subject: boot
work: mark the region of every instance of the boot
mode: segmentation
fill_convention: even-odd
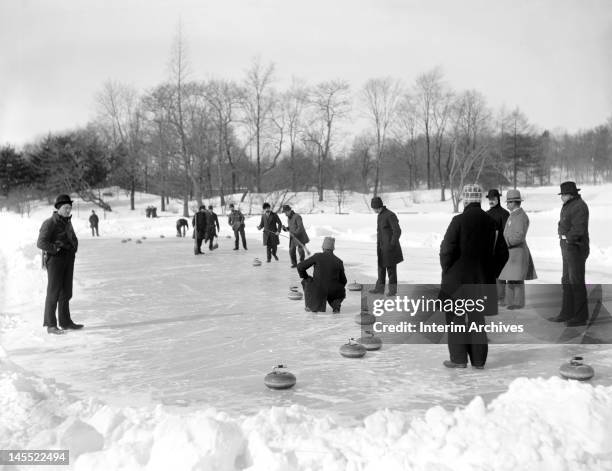
[[[514,289],[515,285],[514,284],[507,281],[505,288],[505,302],[509,309],[514,305],[514,296],[515,292]]]

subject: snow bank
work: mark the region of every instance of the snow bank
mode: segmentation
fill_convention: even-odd
[[[612,388],[565,381],[558,378],[514,380],[507,391],[487,405],[478,396],[465,408],[449,412],[438,406],[428,410],[423,418],[410,420],[404,412],[385,410],[374,413],[355,426],[344,425],[300,406],[270,408],[248,417],[232,417],[214,409],[196,410],[170,408],[161,405],[153,408],[115,408],[95,400],[77,401],[51,380],[44,380],[21,371],[6,358],[0,361],[0,448],[70,448],[72,468],[78,470],[138,469],[181,470],[298,470],[302,469],[351,470],[443,470],[506,470],[527,469],[550,470],[612,470]]]

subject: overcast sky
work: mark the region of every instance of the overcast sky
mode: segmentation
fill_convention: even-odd
[[[275,63],[280,85],[294,75],[313,83],[323,79],[345,78],[357,91],[368,78],[390,75],[412,83],[417,75],[440,65],[449,84],[456,90],[474,88],[484,93],[492,106],[520,107],[539,128],[563,127],[571,131],[601,124],[612,114],[612,1],[608,0],[436,0],[97,0],[0,0],[0,143],[20,144],[50,131],[58,131],[82,125],[93,117],[94,95],[108,78],[131,84],[143,90],[164,80],[168,74],[168,60],[177,25],[181,19],[188,45],[193,78],[219,77],[240,79],[255,56]]]

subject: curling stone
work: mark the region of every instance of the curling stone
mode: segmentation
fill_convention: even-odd
[[[213,248],[213,250],[220,248],[219,247],[218,243],[214,243]]]
[[[142,236],[141,239],[144,240],[148,238],[146,236]]]
[[[583,363],[583,358],[579,356],[574,356],[569,362],[562,365],[559,370],[560,374],[563,378],[568,379],[583,381],[591,379],[594,375],[594,371],[592,367]]]
[[[233,237],[230,235],[226,235],[225,237],[226,239],[230,239]]]
[[[143,242],[139,239],[138,239],[134,242],[137,244],[141,244]]]
[[[166,237],[162,234],[161,236],[160,234],[160,238],[164,238]]]
[[[289,291],[288,296],[289,299],[294,300],[301,300],[303,297],[302,293],[298,291]]]
[[[365,331],[365,335],[359,338],[358,342],[365,347],[367,351],[374,350],[379,350],[382,345],[382,341],[380,337],[376,337],[371,331]]]
[[[257,258],[256,257],[253,261],[253,266],[261,266],[262,264],[261,260],[260,260]]]
[[[296,383],[296,376],[285,369],[287,368],[283,365],[279,365],[274,367],[272,372],[266,375],[264,379],[264,384],[269,388],[279,390],[292,388]]]
[[[376,317],[368,312],[367,309],[363,309],[360,314],[356,315],[355,318],[355,322],[360,325],[372,325],[376,322]]]
[[[340,354],[345,357],[350,358],[360,358],[364,356],[367,351],[366,347],[356,342],[355,343],[355,339],[351,338],[348,342],[340,347]]]
[[[122,238],[121,243],[126,243],[129,241],[127,239],[123,239]]]
[[[349,284],[347,287],[349,291],[361,291],[363,286],[355,281],[354,282]]]
[[[299,288],[298,285],[290,285],[289,288],[290,291],[297,292]]]

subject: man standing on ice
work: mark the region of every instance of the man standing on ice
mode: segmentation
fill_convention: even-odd
[[[206,236],[207,222],[206,211],[206,207],[203,205],[199,207],[199,211],[195,213],[192,219],[193,232],[194,242],[194,254],[197,255],[204,254],[201,250],[202,242]]]
[[[297,267],[298,273],[302,281],[302,285],[304,290],[305,306],[306,311],[317,312],[326,312],[326,302],[330,304],[334,313],[339,313],[342,301],[346,296],[345,286],[347,281],[342,260],[335,256],[333,252],[335,247],[335,239],[331,237],[325,237],[322,246],[323,251],[312,256],[299,263]],[[314,265],[313,277],[309,276],[306,270]]]
[[[375,288],[369,291],[371,294],[380,294],[384,293],[386,276],[388,275],[389,285],[388,296],[395,296],[397,292],[397,264],[403,262],[403,255],[399,240],[401,235],[401,229],[396,214],[391,211],[384,206],[381,198],[377,196],[372,198],[371,203],[371,208],[378,214],[377,221],[377,250],[378,276]]]
[[[218,218],[216,214],[213,210],[213,205],[208,205],[208,211],[206,211],[206,232],[205,243],[208,239],[209,245],[209,249],[211,252],[215,248],[213,245],[214,239],[217,235],[220,228]]]
[[[97,236],[99,237],[98,227],[99,221],[99,219],[97,215],[93,209],[92,212],[89,218],[89,221],[92,232],[92,236]]]
[[[499,257],[495,252],[496,246],[497,228],[495,221],[481,209],[482,191],[479,185],[466,185],[463,190],[464,212],[454,217],[448,227],[440,248],[440,262],[442,270],[440,297],[442,301],[452,300],[454,304],[484,303],[484,310],[474,309],[456,314],[452,311],[446,312],[446,322],[449,327],[456,327],[448,331],[448,347],[451,359],[443,362],[444,366],[451,368],[466,368],[469,359],[474,368],[483,369],[486,361],[488,350],[486,333],[482,331],[468,331],[473,325],[478,329],[485,324],[484,315],[497,315],[497,301],[495,281],[502,267],[496,264]]]
[[[497,253],[501,254],[503,258],[508,259],[508,249],[504,237],[501,236],[503,232],[510,213],[501,206],[501,193],[496,189],[490,189],[485,197],[489,200],[489,205],[490,209],[486,212],[495,220],[498,232],[497,243],[499,245],[497,248]],[[496,281],[498,301],[501,306],[506,304],[505,296],[506,286],[506,281],[497,279]]]
[[[244,250],[247,250],[245,235],[245,220],[244,216],[239,209],[236,209],[233,203],[229,205],[230,211],[228,218],[228,222],[232,229],[234,233],[235,239],[235,248],[232,250],[239,250],[239,246],[240,238],[241,237]]]
[[[263,230],[263,243],[266,247],[267,258],[267,262],[271,262],[272,255],[278,262],[277,249],[279,242],[279,235],[282,228],[282,224],[280,219],[277,214],[271,211],[270,203],[265,202],[263,206],[264,213],[262,215],[258,230]]]
[[[296,248],[299,253],[300,262],[304,261],[305,257],[304,245],[310,241],[303,224],[301,216],[293,211],[289,205],[284,205],[282,211],[288,219],[288,224],[282,228],[284,231],[288,231],[290,234],[290,243],[289,248],[291,263],[291,268],[297,267]]]
[[[69,302],[72,296],[74,266],[75,258],[78,247],[78,240],[74,232],[71,220],[72,201],[68,195],[62,194],[56,198],[55,205],[56,210],[50,218],[44,221],[40,229],[39,235],[36,246],[43,251],[43,262],[46,266],[48,281],[44,312],[44,321],[43,326],[47,326],[47,332],[51,334],[62,334],[64,330],[74,330],[81,329],[84,325],[74,323],[70,315]],[[58,319],[56,319],[56,308],[58,312]],[[62,330],[58,330],[58,320],[60,326]]]
[[[567,327],[582,326],[586,325],[589,316],[585,280],[585,266],[590,250],[589,231],[588,233],[589,212],[588,207],[579,194],[579,190],[573,181],[562,182],[560,189],[560,193],[563,204],[558,225],[558,229],[563,263],[562,268],[562,287],[563,291],[561,312],[555,317],[549,320],[556,322],[566,322]]]

